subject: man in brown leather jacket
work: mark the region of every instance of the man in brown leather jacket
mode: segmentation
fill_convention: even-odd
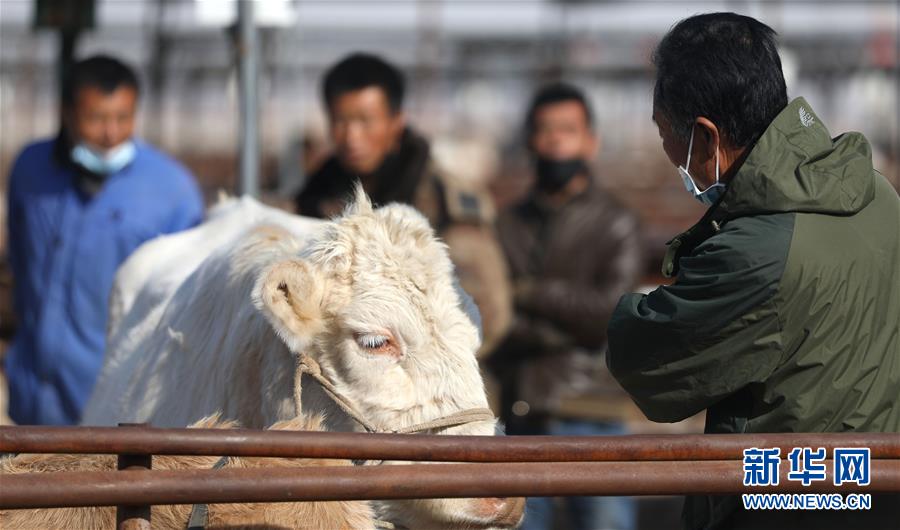
[[[544,434],[567,435],[610,434],[623,433],[622,415],[631,401],[609,374],[603,358],[608,320],[620,296],[634,287],[641,269],[637,219],[618,202],[592,183],[589,162],[595,157],[599,142],[593,130],[592,114],[584,95],[575,87],[560,84],[548,86],[537,92],[527,116],[528,143],[535,162],[536,185],[526,200],[500,215],[496,228],[513,278],[514,320],[511,330],[490,361],[503,387],[503,412],[508,434]],[[634,528],[634,505],[628,498],[566,498],[570,528]],[[553,521],[549,499],[530,498],[523,528],[550,528]]]
[[[298,214],[316,217],[329,217],[340,213],[351,194],[355,182],[359,181],[376,205],[398,202],[412,205],[424,214],[447,245],[462,288],[473,298],[481,314],[483,331],[482,352],[490,351],[507,330],[511,317],[508,279],[504,261],[493,230],[493,204],[486,190],[451,177],[439,169],[432,158],[428,141],[409,126],[403,111],[404,79],[399,70],[379,57],[357,52],[341,60],[326,73],[323,85],[323,98],[326,105],[335,153],[314,173],[296,199]]]

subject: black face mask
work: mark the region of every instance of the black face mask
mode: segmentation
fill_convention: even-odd
[[[540,156],[536,158],[536,172],[537,176],[536,187],[541,191],[552,193],[556,192],[563,188],[573,177],[580,173],[587,174],[587,166],[583,160],[579,158],[560,160],[548,159]]]

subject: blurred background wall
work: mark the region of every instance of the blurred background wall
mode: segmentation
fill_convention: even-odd
[[[532,92],[541,82],[564,79],[585,87],[594,105],[603,142],[595,172],[602,183],[639,211],[644,221],[649,273],[657,268],[663,242],[695,221],[703,209],[684,192],[675,170],[664,157],[651,114],[652,72],[648,59],[658,39],[674,22],[696,13],[727,10],[755,16],[779,32],[789,97],[804,95],[834,134],[859,129],[873,142],[877,167],[897,186],[900,137],[898,130],[898,2],[890,1],[767,0],[681,1],[491,0],[421,1],[263,0],[256,5],[260,27],[260,133],[262,184],[269,194],[287,194],[297,189],[328,147],[318,87],[324,69],[351,50],[381,53],[407,71],[409,86],[407,110],[412,122],[431,136],[440,158],[463,178],[489,179],[499,205],[506,205],[527,187],[528,166],[521,148],[522,115]],[[234,47],[227,28],[235,21],[235,1],[223,0],[69,0],[75,4],[93,4],[92,27],[81,32],[74,41],[75,58],[99,52],[115,53],[138,68],[144,83],[138,134],[178,157],[194,171],[210,198],[220,186],[232,190],[237,181],[238,97]],[[35,27],[37,0],[0,0],[0,189],[4,189],[9,167],[18,149],[35,138],[54,134],[58,126],[57,63],[63,41],[58,30]]]
[[[778,31],[789,97],[804,96],[834,135],[851,129],[863,132],[873,144],[875,164],[899,190],[898,163],[900,156],[900,80],[898,74],[900,11],[897,1],[765,0],[680,1],[494,0],[351,1],[347,0],[262,0],[256,4],[260,27],[260,135],[262,190],[270,202],[289,197],[329,150],[318,84],[325,69],[350,51],[363,50],[381,54],[404,69],[408,78],[407,112],[411,122],[430,136],[438,159],[459,178],[486,180],[500,208],[516,199],[528,187],[530,169],[522,145],[523,114],[533,92],[541,83],[562,79],[583,86],[593,103],[603,144],[594,169],[599,182],[640,213],[647,256],[644,284],[655,285],[665,241],[691,225],[704,211],[684,190],[676,171],[664,156],[656,129],[650,118],[653,75],[649,58],[658,39],[678,20],[700,12],[734,11],[758,18]],[[28,141],[55,134],[58,127],[58,79],[60,52],[69,45],[76,59],[100,52],[115,54],[138,68],[143,86],[137,133],[181,160],[194,172],[210,200],[220,187],[233,191],[238,181],[238,81],[233,33],[236,2],[228,0],[67,0],[88,28],[67,39],[60,30],[46,27],[37,7],[53,0],[0,0],[0,260],[5,253],[5,184],[13,158]],[[677,527],[680,500],[662,498],[641,499],[644,528]],[[643,423],[636,414],[634,432],[664,429],[702,430],[702,415],[680,427]],[[0,275],[0,297],[9,292],[8,276]],[[9,326],[10,315],[0,314],[0,327]]]

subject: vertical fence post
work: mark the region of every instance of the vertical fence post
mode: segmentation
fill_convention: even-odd
[[[151,530],[151,506],[134,504],[132,505],[118,505],[116,511],[117,530]],[[152,466],[152,455],[146,454],[118,454],[117,470],[141,469],[150,470]],[[119,423],[119,427],[146,427],[147,423]]]
[[[259,59],[258,36],[254,12],[256,0],[238,0],[238,47],[240,110],[240,194],[249,195],[255,197],[259,196],[259,136],[258,63]]]

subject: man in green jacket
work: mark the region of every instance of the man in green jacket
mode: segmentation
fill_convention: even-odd
[[[630,294],[622,297],[609,323],[609,369],[651,421],[674,422],[706,410],[706,433],[811,432],[900,432],[900,199],[885,177],[873,169],[870,144],[860,133],[847,133],[833,138],[805,99],[788,101],[773,29],[755,20],[729,12],[695,16],[679,23],[662,39],[653,58],[657,69],[653,114],[668,158],[678,169],[689,193],[711,207],[695,226],[670,241],[662,272],[676,280],[646,295]],[[900,517],[900,498],[874,495],[869,511],[763,511],[743,509],[740,496],[688,497],[683,516],[687,528],[896,528]]]

